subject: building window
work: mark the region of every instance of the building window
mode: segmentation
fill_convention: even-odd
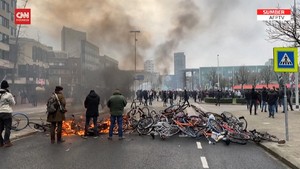
[[[9,5],[10,4],[6,3],[6,10],[8,14],[10,12]]]
[[[2,3],[2,8],[4,11],[6,6],[5,5],[6,2],[3,0]]]
[[[11,21],[14,21],[14,13],[11,13]]]
[[[4,43],[9,44],[9,36],[5,34],[1,33],[0,34],[0,42]]]
[[[0,15],[0,21],[2,25],[3,26],[7,28],[9,28],[9,20],[6,18]]]

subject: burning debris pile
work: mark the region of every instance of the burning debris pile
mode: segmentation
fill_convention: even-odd
[[[80,116],[80,120],[78,121],[76,121],[74,115],[72,115],[72,118],[63,122],[63,134],[64,136],[75,135],[83,136],[85,132],[85,123],[83,119],[83,116]],[[97,126],[98,132],[100,134],[104,134],[109,132],[110,120],[109,118],[105,118],[97,123],[98,128]],[[92,135],[94,134],[93,130],[94,126],[92,123],[88,128],[87,135]]]

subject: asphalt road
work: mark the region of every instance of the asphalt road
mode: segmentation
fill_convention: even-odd
[[[190,138],[183,138],[175,136],[164,141],[158,138],[152,140],[151,136],[139,136],[135,134],[126,135],[126,140],[118,140],[116,135],[112,141],[107,140],[107,135],[102,135],[96,139],[92,137],[87,139],[83,139],[78,136],[68,136],[64,138],[68,141],[62,144],[50,144],[50,137],[42,133],[37,134],[20,139],[15,141],[13,146],[9,148],[0,148],[0,169],[56,169],[60,168],[67,169],[84,169],[88,168],[125,169],[199,169],[207,167],[215,169],[282,169],[289,168],[268,154],[261,148],[254,144],[241,145],[231,144],[228,146],[222,143],[211,145],[204,139],[197,140]]]

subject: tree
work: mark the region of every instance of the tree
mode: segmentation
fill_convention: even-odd
[[[231,82],[230,84],[230,79],[229,78],[225,78],[221,76],[220,77],[220,87],[222,90],[226,88],[227,87],[232,87],[230,86]]]
[[[212,67],[214,68],[211,68],[211,69],[206,76],[208,77],[206,78],[210,81],[208,82],[211,82],[213,88],[215,88],[215,86],[217,82],[217,72],[216,68]]]
[[[256,85],[260,80],[260,78],[259,73],[255,72],[251,72],[253,73],[250,73],[250,75],[248,79],[250,80],[248,80],[249,82],[250,83],[255,86],[256,86]]]
[[[271,81],[275,79],[275,75],[276,75],[273,70],[272,67],[269,66],[265,67],[261,70],[260,75],[261,81],[262,79],[267,86],[268,88],[268,84],[269,85]]]
[[[237,72],[235,72],[235,78],[237,81],[237,83],[242,85],[241,89],[243,90],[244,83],[245,84],[249,83],[248,82],[248,78],[250,74],[249,70],[244,66],[241,66]]]
[[[265,30],[267,31],[269,40],[274,41],[282,41],[287,43],[292,46],[299,47],[300,45],[300,38],[299,40],[300,34],[296,33],[298,32],[300,28],[300,11],[299,9],[295,9],[295,5],[294,8],[294,10],[292,12],[292,17],[291,21],[266,21],[265,24],[269,27]]]

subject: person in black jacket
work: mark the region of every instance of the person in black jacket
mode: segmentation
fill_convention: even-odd
[[[261,97],[261,101],[262,103],[261,107],[261,111],[262,113],[264,109],[264,112],[267,112],[266,108],[267,110],[267,102],[268,90],[267,92],[266,87],[263,87],[263,89]]]
[[[287,89],[287,102],[290,107],[291,111],[294,111],[292,106],[291,99],[292,93],[290,89]],[[288,107],[287,105],[287,109],[288,111]]]
[[[275,88],[271,89],[268,93],[267,100],[269,107],[269,118],[271,117],[275,118],[274,117],[275,108],[277,100],[277,95],[274,89]]]
[[[254,105],[254,112],[256,116],[257,114],[257,104],[259,97],[258,99],[259,96],[257,92],[257,90],[256,92],[254,87],[253,85],[250,95],[251,96],[250,99],[251,97],[250,110],[250,116],[252,113],[252,108]]]
[[[251,95],[250,91],[246,90],[245,93],[245,97],[247,108],[248,110],[250,108],[251,100]]]
[[[190,108],[189,97],[188,93],[186,89],[184,89],[183,97],[184,99],[183,106],[186,102]]]
[[[84,102],[84,106],[86,109],[86,117],[85,128],[85,132],[83,138],[87,138],[87,134],[89,126],[90,121],[91,117],[93,119],[94,129],[94,137],[96,138],[98,137],[97,124],[97,119],[99,115],[99,111],[98,106],[99,108],[100,99],[99,95],[93,90],[91,90],[89,94],[87,96]]]

